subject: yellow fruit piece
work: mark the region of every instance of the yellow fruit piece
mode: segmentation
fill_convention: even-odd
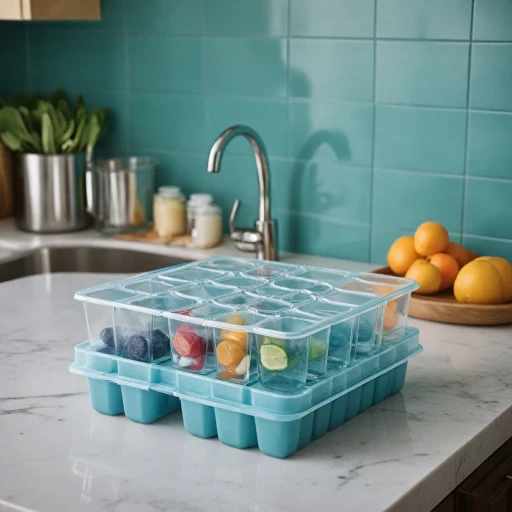
[[[436,293],[440,290],[442,279],[442,275],[438,268],[425,260],[421,259],[413,263],[407,272],[405,277],[416,281],[419,285],[419,289],[415,291],[415,293],[428,295]]]
[[[414,247],[414,238],[411,236],[403,236],[394,241],[387,254],[387,262],[392,271],[397,275],[404,276],[407,271],[415,260],[419,259],[420,255],[416,251]]]
[[[459,266],[457,262],[453,257],[448,254],[442,253],[437,253],[427,257],[427,260],[433,265],[438,268],[441,273],[442,279],[440,290],[445,290],[453,286],[455,280],[459,271]]]
[[[502,279],[499,272],[495,266],[488,261],[482,260],[474,260],[463,267],[459,272],[454,284],[454,295],[458,302],[474,304],[500,304],[503,300],[503,286]]]
[[[493,264],[500,274],[502,280],[503,290],[503,301],[507,303],[512,301],[512,264],[505,259],[500,257],[491,257],[485,256],[483,257],[479,257],[474,261],[488,261]]]
[[[456,261],[460,269],[470,261],[469,255],[467,250],[459,244],[455,242],[449,242],[448,246],[444,252],[449,255],[453,257]]]
[[[449,236],[447,231],[441,224],[433,222],[425,222],[418,227],[414,235],[414,246],[417,253],[421,256],[428,256],[436,253],[445,251],[449,242]]]

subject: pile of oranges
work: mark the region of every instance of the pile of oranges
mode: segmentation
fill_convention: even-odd
[[[503,258],[486,256],[480,257],[475,253],[455,242],[450,242],[448,232],[441,224],[433,222],[425,222],[418,227],[414,235],[400,237],[390,247],[387,257],[388,265],[395,274],[415,280],[420,286],[416,293],[430,295],[453,288],[453,292],[457,301],[464,303],[479,304],[499,304],[512,302],[512,264]]]

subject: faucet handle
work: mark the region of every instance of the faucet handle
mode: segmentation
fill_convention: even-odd
[[[229,219],[229,225],[231,237],[238,249],[247,252],[257,252],[257,247],[262,241],[261,233],[254,229],[235,228],[235,221],[240,204],[240,200],[236,199],[233,206]]]
[[[240,205],[240,201],[239,199],[235,199],[230,215],[229,220],[229,225],[230,233],[232,234],[236,231],[235,225],[235,221],[238,211]]]

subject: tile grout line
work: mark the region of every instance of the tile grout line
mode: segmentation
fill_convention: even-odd
[[[291,121],[291,109],[290,100],[291,96],[290,85],[290,77],[291,73],[290,68],[290,54],[291,14],[291,0],[287,0],[287,84],[286,88],[287,94],[286,101],[287,99],[287,156],[290,157],[292,152]]]
[[[367,261],[371,263],[372,259],[373,243],[372,244],[374,224],[373,221],[374,199],[375,166],[375,156],[376,120],[376,94],[377,78],[376,74],[377,66],[377,43],[376,39],[377,29],[377,14],[378,4],[377,0],[374,0],[374,16],[373,39],[373,70],[372,113],[373,117],[372,136],[371,176],[370,183],[370,201],[369,224],[369,231],[368,254]]]
[[[474,26],[475,0],[472,0],[472,4],[470,24],[470,36],[468,58],[468,72],[467,83],[466,106],[466,125],[465,142],[464,163],[463,180],[462,201],[461,224],[461,242],[463,246],[465,243],[465,220],[466,206],[468,182],[467,175],[469,151],[470,106],[471,79],[472,63],[473,36]]]

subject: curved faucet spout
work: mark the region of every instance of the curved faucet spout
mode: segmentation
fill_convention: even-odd
[[[268,157],[264,143],[258,133],[248,126],[244,125],[231,126],[221,133],[215,141],[210,151],[208,159],[207,170],[214,173],[220,171],[224,151],[231,141],[238,136],[243,136],[250,142],[254,155],[257,169],[259,186],[259,213],[254,229],[236,229],[234,225],[239,203],[236,199],[230,219],[230,225],[231,237],[239,249],[243,251],[256,252],[259,259],[277,260],[277,254],[275,243],[275,227],[270,215],[269,182],[269,172]]]
[[[259,187],[259,213],[258,220],[261,222],[266,222],[270,220],[269,181],[268,158],[265,145],[258,133],[248,126],[244,125],[237,125],[227,129],[220,134],[213,144],[209,154],[207,168],[208,172],[219,172],[220,170],[224,151],[230,142],[232,140],[238,136],[244,136],[249,142],[253,150],[257,168]]]

